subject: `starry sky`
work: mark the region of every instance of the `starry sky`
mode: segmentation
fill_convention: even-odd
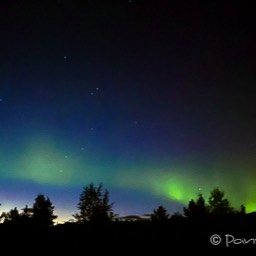
[[[77,205],[82,188],[92,182],[96,185],[102,181],[110,193],[110,201],[114,203],[114,211],[120,215],[150,213],[161,204],[171,213],[182,210],[191,198],[196,198],[199,191],[207,198],[211,190],[217,186],[224,191],[234,207],[245,204],[248,212],[256,210],[256,171],[255,70],[256,65],[255,38],[255,10],[247,2],[237,1],[149,1],[132,0],[106,1],[90,0],[78,1],[58,0],[34,1],[21,0],[1,2],[0,15],[0,180],[0,212],[32,205],[37,194],[42,193],[50,198],[60,221],[71,219],[73,214],[77,212]]]

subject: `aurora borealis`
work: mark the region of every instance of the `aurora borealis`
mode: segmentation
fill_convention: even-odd
[[[256,211],[256,198],[255,191],[256,167],[255,76],[254,14],[250,6],[230,2],[220,4],[208,3],[203,4],[178,1],[81,1],[53,0],[49,1],[8,1],[1,6],[0,17],[1,41],[0,96],[0,212],[31,205],[37,194],[42,193],[50,197],[60,221],[70,219],[75,212],[82,187],[92,182],[97,183],[102,182],[110,193],[110,200],[114,202],[114,211],[121,215],[150,213],[160,205],[164,205],[171,213],[182,210],[183,206],[200,191],[206,198],[214,187],[222,188],[234,207],[245,204],[247,211]]]

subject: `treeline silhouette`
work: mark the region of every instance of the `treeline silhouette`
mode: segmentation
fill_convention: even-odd
[[[43,244],[57,248],[80,248],[84,245],[91,246],[96,240],[100,244],[104,243],[109,244],[117,244],[125,246],[130,245],[130,247],[139,246],[145,248],[166,248],[169,246],[182,248],[185,246],[192,248],[220,248],[227,247],[227,243],[223,242],[219,244],[215,241],[211,240],[212,235],[217,234],[223,238],[228,234],[232,235],[233,240],[228,245],[231,246],[256,246],[256,239],[246,240],[243,238],[250,238],[255,235],[256,227],[256,217],[254,213],[246,213],[245,205],[241,205],[240,209],[235,209],[226,197],[224,192],[218,188],[213,188],[207,201],[201,192],[198,194],[196,199],[191,199],[186,207],[183,208],[183,212],[176,212],[170,215],[164,206],[160,205],[144,216],[137,216],[133,215],[129,216],[121,217],[113,211],[113,203],[110,202],[110,196],[108,190],[104,188],[102,182],[97,186],[91,183],[83,188],[77,206],[78,212],[73,215],[74,220],[59,224],[53,222],[58,218],[54,213],[54,206],[49,198],[42,194],[37,195],[32,207],[25,206],[20,212],[16,207],[8,212],[3,212],[0,217],[1,221],[0,228],[0,238],[3,243],[11,238],[13,242],[18,243],[22,246],[28,246],[32,244],[39,246]]]

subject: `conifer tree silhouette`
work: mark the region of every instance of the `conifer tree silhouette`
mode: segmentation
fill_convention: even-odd
[[[92,183],[90,183],[90,184],[83,188],[83,190],[81,194],[80,193],[80,197],[78,205],[79,212],[74,215],[75,219],[80,223],[84,223],[89,221],[92,222],[103,222],[112,220],[115,216],[112,209],[113,205],[113,203],[109,203],[109,193],[107,189],[103,190],[103,184],[101,183],[97,186],[96,186]]]
[[[46,198],[43,194],[39,194],[35,199],[35,201],[33,205],[33,212],[32,219],[34,224],[42,226],[52,226],[54,223],[54,219],[58,218],[57,217],[57,216],[53,214],[54,210],[54,205],[53,207],[52,203],[48,197]]]
[[[167,212],[167,211],[161,204],[158,208],[153,210],[153,214],[151,216],[151,220],[154,221],[159,222],[163,222],[168,220],[170,216],[169,215]]]

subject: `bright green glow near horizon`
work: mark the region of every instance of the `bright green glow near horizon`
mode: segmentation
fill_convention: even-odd
[[[246,207],[246,212],[248,213],[256,211],[256,203],[254,202],[249,203],[251,202],[248,203],[243,205],[247,206]]]
[[[244,205],[246,206],[246,210],[247,212],[251,212],[256,211],[256,197],[255,182],[255,178],[250,176],[246,178],[248,178],[246,187],[247,191],[247,196],[245,200]],[[238,193],[240,192],[241,194],[241,191],[237,191]]]
[[[221,174],[218,180],[220,182],[209,182],[212,180],[205,180],[203,181],[198,177],[184,179],[184,177],[179,178],[177,174],[175,178],[165,179],[160,182],[162,187],[162,193],[166,196],[173,200],[186,204],[192,199],[196,199],[199,193],[202,193],[207,203],[211,191],[216,187],[220,188],[225,194],[225,196],[230,202],[233,207],[238,210],[242,204],[246,206],[246,212],[256,211],[256,197],[254,197],[254,189],[250,189],[246,186],[246,182],[242,187],[244,189],[239,191],[236,187],[235,183],[231,185],[225,184],[225,179],[221,179]],[[197,184],[203,184],[202,187],[195,185]]]
[[[180,185],[178,184],[171,184],[169,188],[168,194],[174,199],[178,201],[182,201],[184,197],[181,188],[180,190]]]
[[[197,172],[192,169],[189,172],[184,170],[189,169],[189,167],[185,168],[181,166],[177,166],[176,168],[161,170],[157,171],[148,167],[141,168],[140,170],[128,171],[129,176],[120,177],[119,181],[123,187],[127,187],[134,188],[146,191],[154,195],[178,202],[185,205],[192,199],[197,199],[198,194],[202,193],[205,199],[206,203],[208,203],[208,199],[212,190],[217,187],[225,193],[225,197],[230,201],[231,206],[238,210],[242,204],[246,206],[246,212],[256,211],[256,196],[254,193],[256,185],[254,183],[255,177],[249,166],[247,170],[244,168],[242,172],[238,169],[232,169],[232,172],[223,170],[223,168],[218,171],[213,171],[212,174],[208,173],[204,176],[204,171],[197,168]],[[247,173],[249,175],[240,175],[240,173]]]
[[[187,204],[191,199],[196,198],[199,192],[207,193],[210,191],[201,191],[199,186],[196,186],[197,182],[195,180],[188,177],[184,177],[178,174],[174,174],[167,177],[166,174],[164,178],[163,176],[158,183],[155,182],[156,189],[157,193],[172,200],[185,204]]]

